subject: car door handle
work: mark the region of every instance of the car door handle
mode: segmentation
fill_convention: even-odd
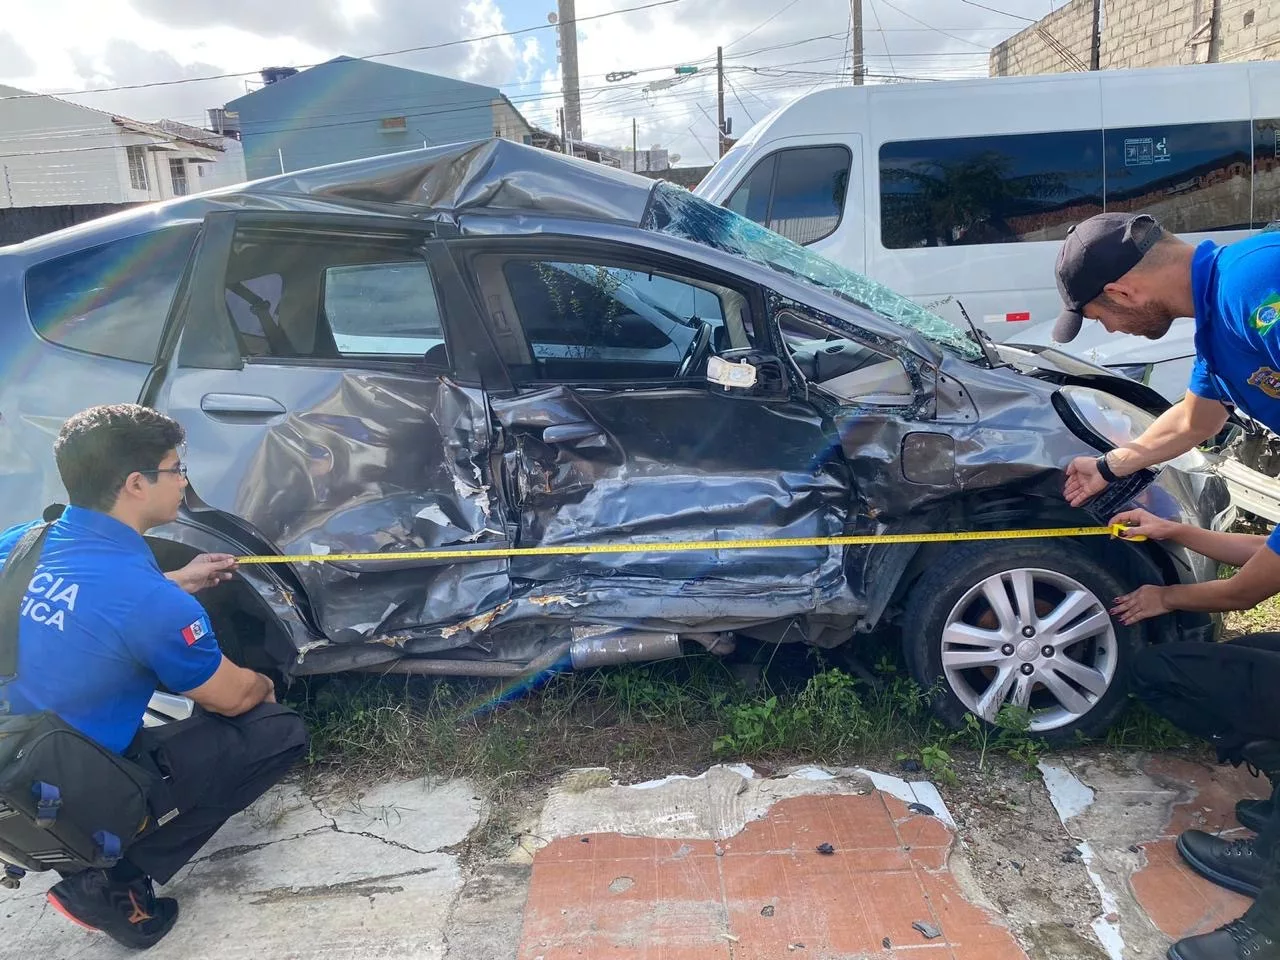
[[[603,437],[604,432],[598,425],[588,422],[575,422],[564,424],[557,424],[544,428],[542,436],[544,442],[551,444],[569,443]]]
[[[278,401],[273,398],[259,395],[210,393],[201,398],[201,411],[217,417],[253,419],[279,416],[287,413],[286,408]]]

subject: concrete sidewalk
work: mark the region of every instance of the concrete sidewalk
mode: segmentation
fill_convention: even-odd
[[[619,786],[605,769],[576,770],[533,799],[504,856],[469,856],[469,839],[484,817],[486,799],[463,781],[386,783],[345,802],[281,787],[228,825],[162,893],[179,897],[183,914],[172,935],[145,955],[156,960],[347,958],[390,960],[704,960],[907,958],[914,960],[1134,960],[1161,957],[1171,939],[1207,930],[1242,913],[1248,901],[1196,877],[1179,861],[1171,840],[1185,826],[1234,833],[1233,804],[1240,796],[1261,795],[1267,785],[1241,770],[1158,757],[1094,755],[1043,761],[1043,783],[998,778],[952,791],[950,808],[932,785],[863,770],[804,768],[765,774],[746,766],[717,766],[698,776]],[[0,957],[119,958],[133,955],[106,938],[77,929],[47,907],[43,894],[55,877],[29,876],[20,891],[0,894]]]

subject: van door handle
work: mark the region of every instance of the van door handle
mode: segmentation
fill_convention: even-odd
[[[288,412],[281,403],[273,398],[259,395],[210,393],[201,397],[201,410],[207,414],[220,418],[253,420],[284,415]]]

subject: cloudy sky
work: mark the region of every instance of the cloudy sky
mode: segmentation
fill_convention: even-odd
[[[312,64],[343,54],[494,85],[508,95],[531,121],[551,128],[561,99],[556,34],[547,24],[554,0],[93,0],[5,0],[0,26],[0,84],[67,95],[67,99],[145,120],[167,118],[203,126],[206,111],[255,88],[262,66]],[[639,122],[641,147],[659,143],[680,153],[682,166],[709,163],[715,146],[715,48],[724,45],[727,71],[726,108],[738,135],[772,108],[818,85],[838,84],[848,67],[849,0],[678,0],[645,10],[615,13],[656,0],[577,0],[577,17],[613,14],[579,23],[579,54],[585,138],[608,145],[630,145],[632,117]],[[1066,0],[864,0],[865,46],[871,83],[881,78],[939,78],[986,75],[986,50]],[[645,85],[671,76],[676,63],[693,63],[711,72],[665,89],[645,92]],[[535,27],[545,29],[388,56],[375,56],[411,47],[435,45]],[[636,76],[609,83],[605,74],[635,70]],[[104,92],[102,88],[145,85],[137,88]]]

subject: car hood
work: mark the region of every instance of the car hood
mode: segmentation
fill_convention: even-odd
[[[1052,347],[1003,343],[989,345],[1001,360],[1010,365],[1020,373],[1056,383],[1076,383],[1101,389],[1157,415],[1171,406],[1169,400],[1153,389],[1105,367]]]
[[[1052,340],[1053,321],[1036,324],[1010,338],[1009,343],[1015,345],[1049,347],[1066,352],[1101,366],[1159,363],[1194,355],[1194,319],[1181,318],[1175,321],[1165,336],[1157,340],[1117,333],[1109,333],[1097,322],[1086,322],[1077,337],[1068,344],[1059,344]]]

